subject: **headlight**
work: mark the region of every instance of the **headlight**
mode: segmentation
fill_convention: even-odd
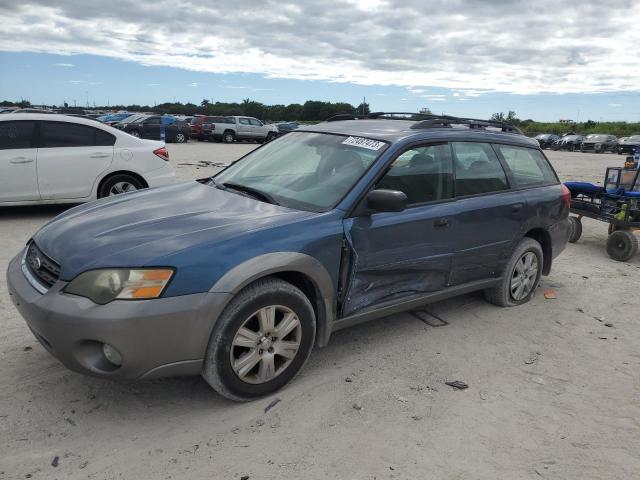
[[[68,284],[64,290],[67,293],[86,297],[98,304],[105,304],[117,299],[130,300],[158,298],[164,290],[172,276],[174,271],[166,268],[149,268],[147,269],[107,269],[87,271],[79,275]]]

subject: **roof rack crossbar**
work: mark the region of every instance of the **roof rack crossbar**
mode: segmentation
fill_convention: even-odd
[[[514,133],[522,135],[522,131],[518,128],[510,124],[497,120],[476,119],[472,118],[458,117],[447,115],[437,115],[424,113],[408,112],[372,112],[368,114],[338,114],[331,117],[326,120],[328,122],[346,120],[375,119],[402,120],[412,120],[417,122],[410,127],[414,129],[439,128],[452,128],[453,125],[466,125],[471,129],[498,128],[503,132],[510,133]]]

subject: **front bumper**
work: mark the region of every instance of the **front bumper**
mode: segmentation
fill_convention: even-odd
[[[114,301],[106,305],[98,305],[85,298],[63,293],[66,282],[58,281],[44,294],[39,293],[27,280],[21,269],[22,252],[12,260],[7,271],[7,285],[12,301],[40,343],[69,369],[86,374],[115,378],[152,378],[166,376],[200,374],[210,334],[216,319],[232,295],[224,293],[206,293],[139,301]],[[104,342],[112,346],[123,356],[122,366],[118,367],[108,362],[101,350]]]

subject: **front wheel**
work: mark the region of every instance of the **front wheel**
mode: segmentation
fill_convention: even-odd
[[[175,139],[176,143],[185,143],[187,140],[187,138],[185,134],[181,132],[178,132],[176,135]]]
[[[615,230],[608,236],[606,247],[608,255],[613,259],[617,261],[625,262],[631,259],[635,255],[638,250],[638,239],[631,231],[623,230]]]
[[[221,395],[236,401],[248,401],[273,393],[291,381],[301,369],[309,356],[315,340],[316,322],[314,311],[309,300],[299,289],[285,281],[275,278],[265,278],[244,289],[231,301],[217,321],[209,341],[202,376]]]
[[[543,252],[541,246],[536,240],[529,238],[524,238],[515,249],[503,272],[500,284],[493,288],[485,290],[485,297],[489,302],[502,307],[510,307],[526,303],[530,300],[540,280],[543,262]]]

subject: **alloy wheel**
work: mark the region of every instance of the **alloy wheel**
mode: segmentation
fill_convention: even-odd
[[[530,251],[522,255],[516,264],[512,274],[510,285],[510,290],[511,296],[514,300],[519,301],[524,299],[530,294],[535,284],[538,273],[538,260],[536,254]]]
[[[245,320],[236,333],[231,344],[230,359],[233,370],[241,381],[252,384],[261,384],[272,380],[288,368],[300,348],[302,336],[302,325],[297,315],[287,307],[279,305],[271,305],[260,309]]]
[[[136,186],[128,182],[117,182],[110,188],[109,192],[109,196],[117,195],[128,192],[132,192],[137,190]]]

